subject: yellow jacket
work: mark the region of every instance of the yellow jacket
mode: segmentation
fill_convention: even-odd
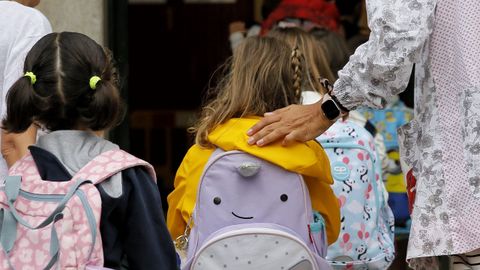
[[[317,142],[298,143],[284,148],[279,142],[261,148],[248,145],[246,131],[257,122],[259,118],[234,118],[214,129],[208,136],[209,141],[226,151],[235,150],[240,150],[270,162],[290,171],[302,174],[309,190],[313,208],[321,213],[325,220],[328,240],[329,244],[335,243],[340,230],[340,213],[338,201],[330,185],[334,183],[331,176],[329,160],[322,147]],[[174,191],[167,197],[169,208],[167,214],[167,226],[174,240],[183,233],[187,223],[193,211],[196,200],[196,195],[201,175],[208,160],[214,149],[208,149],[195,145],[190,148],[177,171],[174,183]]]

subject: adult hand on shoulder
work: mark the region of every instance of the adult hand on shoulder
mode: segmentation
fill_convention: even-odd
[[[281,139],[283,145],[288,145],[296,141],[305,142],[314,139],[328,129],[333,123],[325,117],[322,111],[320,102],[308,105],[292,105],[275,111],[271,113],[266,113],[264,118],[251,128],[247,133],[250,137],[248,143],[252,145],[255,144],[259,146],[263,146]]]

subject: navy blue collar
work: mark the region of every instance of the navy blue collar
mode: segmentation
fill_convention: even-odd
[[[57,157],[48,151],[36,146],[30,146],[29,149],[32,156],[37,167],[38,171],[40,175],[43,180],[54,181],[68,181],[73,177],[69,173],[65,167]]]

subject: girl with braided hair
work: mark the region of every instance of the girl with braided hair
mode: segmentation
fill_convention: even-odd
[[[273,37],[284,41],[293,48],[297,47],[302,54],[302,57],[305,58],[305,68],[303,75],[303,85],[308,89],[302,89],[312,91],[316,89],[323,91],[323,87],[320,83],[319,78],[325,78],[332,82],[335,80],[335,76],[330,68],[326,48],[322,43],[317,41],[311,33],[297,27],[277,27],[269,32],[267,36]]]
[[[330,186],[332,182],[328,158],[320,145],[314,141],[284,147],[280,144],[274,144],[264,149],[248,146],[245,133],[250,126],[257,122],[264,113],[291,104],[299,104],[301,98],[302,72],[305,68],[305,62],[301,52],[298,48],[291,49],[285,42],[271,37],[250,37],[241,43],[225,66],[225,74],[213,91],[213,97],[203,107],[200,119],[191,130],[195,135],[195,144],[188,151],[177,172],[174,183],[175,190],[168,196],[167,226],[174,240],[184,233],[193,211],[201,175],[208,160],[217,147],[225,151],[238,150],[262,159],[288,170],[302,175],[309,190],[313,209],[321,213],[325,220],[328,243],[333,243],[337,239],[340,227],[339,208],[337,200]]]
[[[298,47],[303,53],[300,57],[305,59],[305,70],[295,69],[300,72],[301,82],[302,104],[311,104],[316,102],[330,90],[331,86],[325,78],[331,72],[320,42],[311,34],[298,27],[281,28],[277,27],[268,33],[269,36],[286,41],[295,52],[299,52]],[[349,142],[354,146],[363,147],[363,142],[372,142],[375,146],[375,156],[383,170],[388,166],[390,160],[386,154],[384,140],[382,134],[378,132],[373,124],[357,111],[352,111],[342,119],[324,135],[317,138],[319,142],[331,143],[332,141]],[[338,178],[334,187],[336,195],[343,201],[341,210],[342,216],[342,229],[340,235],[352,235],[357,233],[346,225],[345,220],[359,220],[346,209],[350,206],[344,202],[356,201],[360,194],[361,186],[358,181],[371,183],[376,180],[368,172],[366,164],[355,164],[351,163],[357,152],[349,152],[347,148],[339,146],[328,150],[332,168],[338,168],[339,160],[343,162],[343,157],[347,157],[349,169],[357,170],[361,177],[351,176],[347,180],[343,179],[339,180],[338,175],[332,170],[333,176]],[[338,242],[331,246],[328,255],[335,254],[335,257],[327,257],[330,261],[338,261],[336,257],[351,256],[347,251],[338,247],[345,242],[343,238],[339,237]],[[356,240],[355,244],[359,251],[358,258],[362,257],[365,262],[365,248],[372,248],[366,239],[360,241]],[[388,214],[391,213],[389,206],[385,203],[373,206],[374,213],[389,213],[384,216],[392,217]],[[388,194],[383,184],[379,182],[379,187],[376,192],[380,194]],[[370,219],[372,207],[364,207],[364,214]],[[388,262],[381,263],[380,268],[390,264],[392,258],[388,256]],[[373,230],[380,230],[381,223],[369,227]],[[388,240],[394,237],[390,234],[382,234]],[[380,167],[377,167],[377,174],[381,175]],[[379,269],[373,265],[369,269]],[[373,250],[368,254],[374,254]]]
[[[328,92],[322,84],[320,78],[327,79],[328,82],[334,82],[335,78],[329,66],[328,56],[326,55],[328,50],[323,46],[323,43],[318,41],[313,34],[297,27],[282,28],[278,27],[268,33],[269,36],[285,41],[293,48],[298,47],[303,54],[302,57],[305,58],[305,70],[303,70],[302,85],[302,104],[310,104],[312,100],[316,100],[320,99],[322,95]],[[377,151],[382,162],[382,168],[385,170],[393,165],[386,152],[386,148],[382,134],[377,131],[371,122],[367,121],[363,115],[356,111],[349,112],[349,119],[355,122],[362,127],[366,127],[374,137]]]

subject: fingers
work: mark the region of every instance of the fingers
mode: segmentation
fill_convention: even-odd
[[[281,139],[282,138],[287,134],[287,132],[280,128],[278,128],[274,126],[273,125],[271,130],[263,130],[256,134],[255,136],[259,136],[259,138],[256,142],[257,147],[258,146],[263,146],[271,143]]]
[[[283,139],[283,144],[288,144],[296,140],[305,141],[304,137],[306,137],[303,130],[310,130],[308,126],[314,124],[309,116],[312,115],[311,110],[315,116],[317,113],[317,108],[313,107],[313,105],[306,106],[294,105],[290,105],[290,106],[277,110],[272,113],[266,113],[264,118],[251,128],[246,134],[251,137],[248,140],[248,144],[253,145],[263,146],[275,141]],[[290,137],[284,138],[287,134]]]
[[[285,137],[282,142],[282,146],[288,146],[295,142],[296,141],[296,137],[294,132],[293,132],[289,134],[285,136]]]
[[[305,138],[305,134],[303,131],[295,130],[285,136],[284,140],[282,141],[282,145],[284,146],[288,146],[296,142],[303,142],[307,141]]]
[[[275,114],[276,113],[269,113],[267,114],[269,115],[265,114],[265,117],[260,120],[260,121],[247,131],[247,135],[249,136],[253,136],[254,135],[258,132],[266,127],[276,122],[280,121],[280,116]],[[252,143],[252,144],[256,142],[256,140]]]

